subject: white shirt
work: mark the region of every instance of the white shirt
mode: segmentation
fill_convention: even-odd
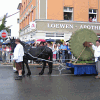
[[[97,22],[96,18],[94,18],[93,17],[92,22]]]
[[[98,47],[94,45],[92,45],[92,47],[94,51],[95,62],[99,61],[98,60],[98,57],[100,57],[100,44]]]
[[[21,44],[17,44],[14,50],[14,56],[13,60],[16,60],[16,62],[22,62],[23,61],[24,51],[23,46]]]

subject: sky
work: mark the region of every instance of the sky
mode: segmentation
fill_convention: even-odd
[[[20,2],[21,4],[22,0],[0,0],[0,17],[1,19],[4,15],[4,14],[8,13],[7,16],[11,15],[19,11],[18,9],[17,11],[17,8]],[[11,36],[13,36],[18,37],[19,35],[19,31],[18,33],[19,29],[19,25],[17,23],[17,18],[19,18],[19,13],[15,14],[17,15],[13,15],[13,16],[6,19],[7,23],[6,21],[6,26],[11,26],[10,30],[11,28]],[[0,23],[1,25],[1,21]]]

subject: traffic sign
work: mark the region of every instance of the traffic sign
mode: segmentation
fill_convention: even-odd
[[[8,34],[9,33],[5,30],[2,30],[0,33],[1,38],[7,38]]]

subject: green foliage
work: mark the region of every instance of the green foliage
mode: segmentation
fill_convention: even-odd
[[[0,26],[0,31],[5,30],[8,32],[8,29],[10,29],[5,26],[6,20],[6,15],[4,15],[4,18],[2,20],[2,24]],[[0,38],[1,40],[1,36]]]
[[[4,15],[4,18],[2,20],[2,24],[0,26],[0,31],[3,30],[9,31],[7,30],[9,29],[5,26],[6,20],[6,15]]]
[[[77,63],[82,63],[82,64],[86,63],[86,64],[90,63],[94,63],[94,61],[77,61]]]
[[[95,45],[95,43],[98,38],[96,34],[95,32],[94,34],[94,31],[87,29],[81,29],[77,31],[76,31],[72,36],[69,42],[69,45],[72,53],[77,59],[79,56],[79,60],[83,60],[81,61],[86,60],[91,60],[89,59],[93,58],[94,54],[93,53],[92,47],[88,47],[90,48],[86,47],[86,48],[84,51],[85,46],[84,48],[83,44],[85,41],[94,43]],[[83,51],[82,55],[81,53],[82,51]],[[81,56],[79,55],[81,54]]]

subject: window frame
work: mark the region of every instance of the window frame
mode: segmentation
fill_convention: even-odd
[[[72,19],[69,21],[73,21],[73,7],[69,7],[64,6],[63,11],[63,13],[68,12],[68,13],[72,13]],[[65,19],[64,18],[64,14],[63,17],[64,21]],[[69,9],[71,8],[72,10]]]
[[[97,14],[98,10],[96,9],[90,9],[88,10],[92,10],[92,12],[89,12],[89,16],[90,14],[93,15],[91,14],[95,15],[96,19],[97,20],[98,18],[97,19]],[[96,10],[96,13],[94,13],[93,10]],[[95,21],[97,22],[99,21],[97,21]]]

